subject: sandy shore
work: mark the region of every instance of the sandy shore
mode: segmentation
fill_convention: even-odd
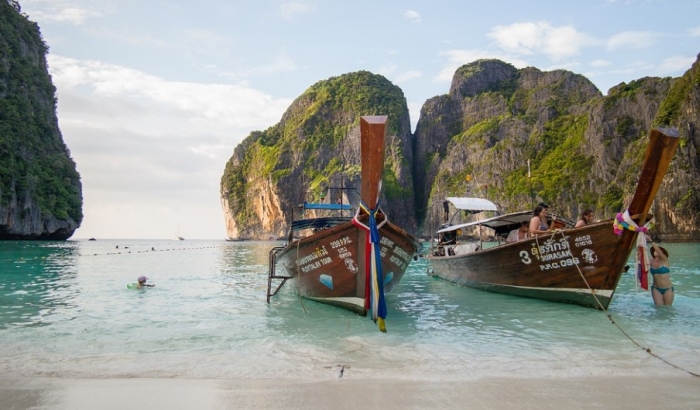
[[[48,409],[92,410],[131,409],[169,410],[176,409],[335,409],[496,409],[630,409],[634,408],[700,409],[700,379],[690,376],[650,378],[630,377],[610,377],[555,379],[485,379],[462,382],[428,382],[393,380],[388,381],[343,379],[320,381],[266,380],[194,380],[172,379],[54,379],[0,380],[0,402],[3,410]]]

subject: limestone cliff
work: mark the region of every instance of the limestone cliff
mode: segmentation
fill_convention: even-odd
[[[599,219],[610,218],[627,206],[636,183],[649,131],[655,126],[670,126],[680,129],[681,143],[652,208],[656,226],[655,234],[665,240],[700,241],[698,188],[700,171],[699,146],[700,67],[698,61],[682,78],[644,78],[615,86],[604,96],[586,77],[564,70],[544,72],[532,67],[518,69],[499,60],[479,60],[457,69],[447,95],[435,96],[424,103],[414,136],[410,135],[403,93],[382,77],[363,72],[337,77],[316,84],[296,100],[278,124],[263,132],[254,132],[235,150],[222,179],[222,201],[230,237],[259,238],[284,236],[296,203],[318,199],[321,191],[338,184],[340,174],[348,184],[357,184],[357,117],[362,114],[389,113],[392,126],[385,180],[385,207],[399,224],[412,233],[429,236],[441,222],[441,202],[446,196],[483,196],[497,202],[505,213],[529,208],[541,201],[547,201],[555,212],[576,219],[585,208],[592,208]]]
[[[0,239],[68,239],[79,226],[82,220],[82,189],[79,175],[61,136],[56,115],[55,88],[48,73],[45,57],[48,49],[41,36],[38,26],[21,13],[19,6],[15,1],[0,1]]]
[[[673,80],[669,91],[661,104],[654,120],[658,124],[670,124],[680,130],[681,142],[668,173],[657,197],[653,211],[659,228],[658,232],[662,239],[685,241],[700,241],[700,169],[700,54],[692,67],[680,78]]]
[[[227,235],[231,238],[252,239],[266,239],[286,236],[290,221],[303,202],[337,202],[341,192],[345,192],[341,201],[357,207],[359,200],[359,166],[360,162],[359,119],[362,115],[389,115],[381,206],[395,223],[415,230],[413,186],[411,170],[412,158],[412,145],[408,110],[402,91],[381,76],[362,71],[331,78],[314,84],[292,103],[279,123],[264,131],[253,132],[237,147],[227,164],[221,182],[221,198],[224,211]],[[340,191],[339,187],[353,187],[348,191]]]
[[[672,126],[680,129],[682,142],[652,209],[656,219],[656,233],[666,240],[700,240],[698,225],[698,134],[698,62],[681,79],[645,78],[616,86],[604,97],[585,77],[562,70],[543,72],[534,68],[518,69],[497,60],[481,60],[461,67],[455,74],[448,94],[431,99],[423,106],[415,135],[417,218],[422,227],[422,233],[428,235],[440,221],[441,210],[436,204],[445,197],[466,195],[485,196],[501,205],[505,212],[528,209],[535,203],[546,200],[556,212],[575,218],[586,208],[593,208],[599,218],[611,217],[628,203],[637,178],[648,132],[654,126]],[[530,161],[531,179],[527,176]]]

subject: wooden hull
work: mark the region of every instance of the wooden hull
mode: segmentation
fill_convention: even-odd
[[[566,230],[488,249],[454,256],[429,256],[433,270],[431,275],[462,285],[488,291],[559,302],[570,303],[606,310],[611,301],[618,283],[632,251],[636,245],[637,232],[626,229],[619,235],[615,234],[611,220],[575,229]],[[679,142],[677,130],[654,129],[650,134],[650,141],[646,151],[636,191],[627,211],[638,226],[645,224],[652,202],[667,170]]]
[[[572,303],[592,308],[607,309],[624,269],[627,258],[618,258],[619,262],[615,264],[610,263],[619,251],[629,256],[632,248],[620,249],[622,237],[614,234],[611,220],[588,226],[494,247],[463,255],[436,257],[429,257],[434,271],[430,274],[457,284],[487,291],[540,299],[557,302]]]
[[[366,300],[368,282],[365,267],[367,231],[355,225],[351,221],[330,229],[318,232],[313,235],[293,242],[280,251],[276,257],[277,263],[283,267],[286,275],[292,278],[290,282],[298,295],[305,298],[347,309],[363,316],[367,314],[368,306]],[[384,291],[388,292],[399,283],[418,248],[419,244],[415,238],[389,221],[379,229],[381,238],[382,266],[384,281]],[[368,218],[365,214],[359,221],[366,223]]]

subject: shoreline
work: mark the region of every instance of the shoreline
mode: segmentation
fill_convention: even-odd
[[[620,376],[558,378],[498,378],[456,381],[377,380],[342,378],[331,380],[255,379],[167,379],[153,378],[78,379],[44,378],[20,379],[3,379],[0,383],[0,400],[4,410],[55,409],[85,410],[92,409],[218,409],[353,409],[362,408],[403,409],[411,408],[420,409],[540,409],[583,408],[618,409],[641,408],[700,409],[700,378],[690,376],[650,377]]]

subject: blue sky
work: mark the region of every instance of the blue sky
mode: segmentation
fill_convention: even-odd
[[[648,76],[679,76],[689,69],[700,50],[700,0],[490,1],[414,1],[228,0],[20,0],[22,11],[38,24],[49,47],[49,70],[57,87],[59,125],[82,177],[85,219],[73,238],[170,238],[179,233],[187,239],[224,239],[225,227],[219,197],[219,180],[235,146],[253,130],[263,130],[277,123],[292,101],[317,81],[362,69],[383,75],[404,90],[415,128],[421,105],[431,97],[447,93],[453,73],[459,66],[481,58],[498,58],[519,67],[533,66],[541,70],[564,69],[587,76],[604,94],[614,85]]]

